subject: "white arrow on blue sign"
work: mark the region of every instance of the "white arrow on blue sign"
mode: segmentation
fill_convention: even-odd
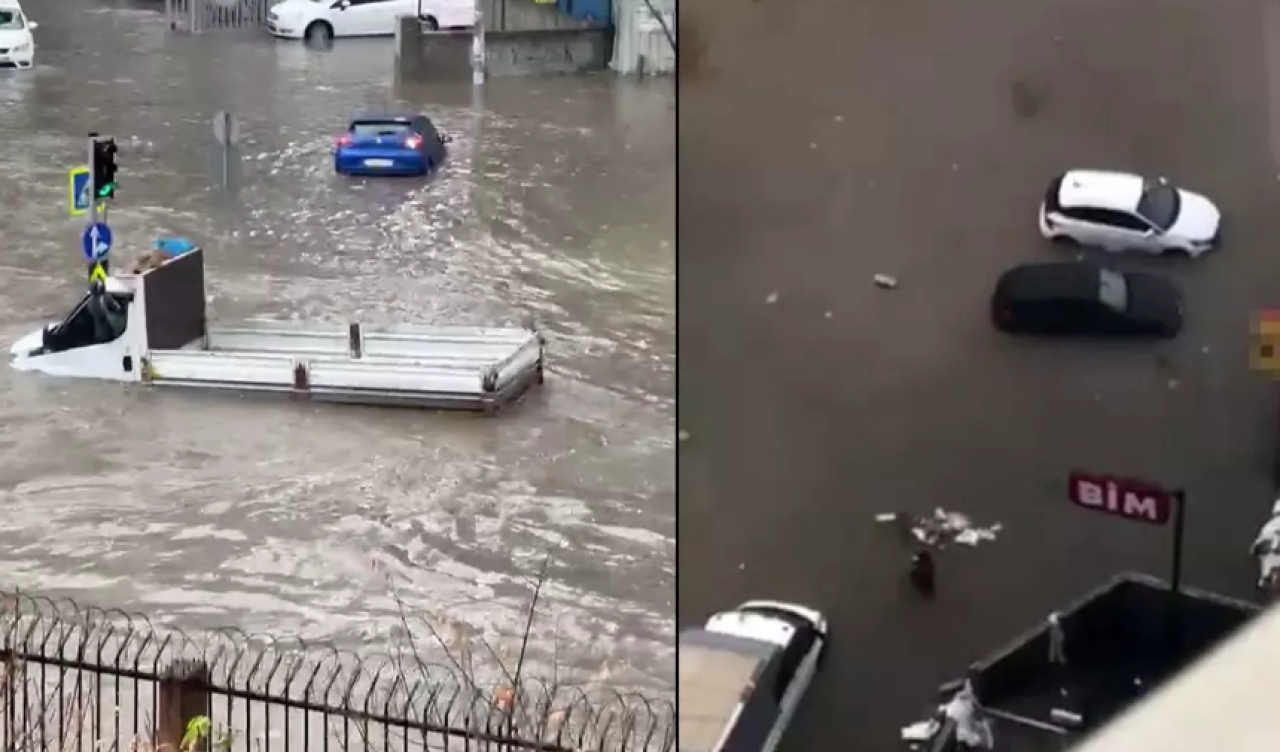
[[[113,237],[110,229],[105,223],[100,222],[91,224],[86,227],[82,236],[82,250],[87,260],[93,262],[99,261],[107,256],[112,246]]]

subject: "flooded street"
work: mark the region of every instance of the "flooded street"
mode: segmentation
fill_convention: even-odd
[[[254,35],[168,33],[161,12],[52,0],[27,9],[40,25],[35,69],[0,72],[0,197],[4,202],[0,331],[7,342],[66,312],[83,284],[79,218],[67,217],[67,169],[84,162],[85,133],[97,129],[120,143],[120,189],[110,216],[117,265],[164,233],[191,237],[207,248],[210,308],[216,322],[261,317],[336,321],[513,324],[531,320],[547,335],[550,372],[545,389],[497,419],[121,388],[114,384],[58,380],[0,369],[0,542],[0,582],[147,613],[186,628],[224,624],[355,644],[384,642],[400,620],[385,576],[422,619],[465,623],[497,642],[519,635],[541,558],[553,551],[552,580],[543,589],[534,640],[547,652],[556,639],[575,667],[630,685],[670,686],[674,603],[674,99],[670,83],[626,84],[606,78],[492,82],[478,99],[471,88],[412,88],[393,85],[391,40],[352,40],[324,53]],[[333,137],[356,111],[425,111],[453,140],[450,161],[434,180],[351,180],[333,175],[329,153]],[[244,138],[240,189],[232,197],[213,190],[210,118],[218,109],[236,113]]]

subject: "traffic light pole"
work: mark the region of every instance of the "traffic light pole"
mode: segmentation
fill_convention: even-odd
[[[98,212],[98,188],[96,184],[97,168],[95,161],[97,133],[91,131],[88,135],[87,154],[87,164],[89,171],[88,189],[89,193],[88,221],[91,226],[99,221]]]
[[[105,216],[99,216],[99,201],[97,181],[96,147],[99,134],[91,131],[88,135],[87,152],[87,164],[89,171],[88,189],[89,193],[89,202],[87,210],[87,220],[91,228],[101,220],[105,220]],[[105,257],[98,261],[89,263],[89,276],[91,283],[95,276],[95,270],[101,268],[101,274],[106,274],[108,269],[108,261]],[[103,209],[105,214],[105,203]]]

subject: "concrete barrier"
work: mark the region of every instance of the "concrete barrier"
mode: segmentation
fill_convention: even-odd
[[[612,55],[612,30],[599,28],[547,29],[487,32],[487,75],[495,77],[581,73],[605,69]],[[414,17],[402,17],[397,27],[396,40],[396,73],[400,80],[422,82],[453,82],[471,80],[471,31],[426,31]]]

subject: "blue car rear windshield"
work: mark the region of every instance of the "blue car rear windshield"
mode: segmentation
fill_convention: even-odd
[[[385,137],[408,136],[414,134],[410,123],[406,122],[388,121],[379,122],[371,121],[362,121],[351,124],[351,133],[357,137]]]

